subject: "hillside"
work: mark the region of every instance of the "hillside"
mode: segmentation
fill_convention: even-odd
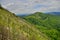
[[[23,19],[19,17],[15,16],[16,15],[12,13],[1,7],[0,8],[0,40],[50,40],[50,38],[49,38],[44,34],[41,32],[33,25]]]
[[[47,36],[51,38],[51,40],[60,40],[60,16],[48,14],[40,13],[42,12],[37,12],[34,14],[32,14],[24,17],[24,19],[31,23],[32,25],[33,23],[36,27],[38,29],[43,33],[47,35]]]

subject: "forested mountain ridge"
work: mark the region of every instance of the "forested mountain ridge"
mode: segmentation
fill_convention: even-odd
[[[60,16],[56,15],[49,14],[45,14],[40,12],[36,12],[36,13],[26,16],[23,18],[32,24],[34,24],[36,27],[38,29],[49,37],[52,39],[50,40],[60,40]]]

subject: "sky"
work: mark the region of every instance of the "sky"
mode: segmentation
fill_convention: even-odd
[[[60,0],[0,0],[0,2],[3,7],[16,14],[28,14],[36,12],[60,12]]]

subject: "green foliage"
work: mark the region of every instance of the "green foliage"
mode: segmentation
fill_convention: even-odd
[[[39,12],[35,12],[37,13],[27,16],[26,16],[23,18],[32,24],[34,24],[38,30],[39,29],[42,33],[46,34],[50,39],[51,37],[51,40],[60,40],[60,16],[54,15],[46,14]]]

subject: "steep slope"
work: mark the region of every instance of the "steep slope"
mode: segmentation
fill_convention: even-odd
[[[50,40],[50,38],[49,38],[42,33],[37,29],[33,26],[35,25],[32,25],[26,21],[21,18],[16,16],[12,13],[1,7],[0,8],[0,40]]]
[[[32,24],[34,24],[36,27],[38,29],[42,32],[46,34],[47,36],[51,38],[51,40],[60,40],[60,16],[54,15],[46,14],[39,12],[35,12],[37,13],[27,16],[26,16],[23,18]]]

